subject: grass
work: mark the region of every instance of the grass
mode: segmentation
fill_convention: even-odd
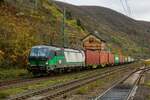
[[[102,86],[106,83],[103,82],[105,81],[99,80],[97,81],[96,81],[90,84],[80,88],[80,89],[77,90],[76,94],[80,94],[81,95],[86,93],[90,90],[91,91],[100,86]]]
[[[149,95],[147,100],[150,100],[150,96]]]
[[[6,98],[9,94],[7,93],[2,92],[2,94],[0,91],[0,99]]]
[[[32,76],[28,73],[26,69],[19,69],[15,68],[13,69],[0,69],[0,82],[4,81],[9,80],[20,78],[30,77]],[[8,96],[10,95],[8,94],[14,93],[18,93],[23,89],[21,88],[16,88],[15,90],[11,89],[13,90],[10,89],[2,91],[1,89],[0,94],[0,99],[5,98]]]
[[[109,84],[114,82],[114,80],[119,80],[117,79],[122,78],[123,74],[122,76],[121,73],[118,72],[118,73],[111,75],[102,79],[100,79],[96,81],[86,85],[76,90],[76,94],[83,95],[83,94],[87,94],[88,92],[96,90],[98,88],[103,88],[109,85]]]
[[[144,84],[150,87],[150,79],[149,81]]]
[[[145,86],[150,89],[150,80],[148,79],[146,79],[143,85],[144,86]],[[150,93],[147,92],[145,95],[147,96],[145,96],[146,100],[150,100]],[[146,77],[150,77],[148,76],[150,75],[146,76]]]
[[[13,87],[6,89],[0,91],[0,98],[5,98],[11,95],[17,95],[15,94],[26,92],[32,90],[39,89],[45,87],[49,87],[47,86],[52,85],[65,82],[75,79],[76,79],[87,76],[88,74],[89,76],[89,72],[87,73],[88,72],[84,72],[80,73],[77,73],[69,75],[68,74],[63,76],[53,77],[49,80],[46,80],[30,84],[26,84],[22,86],[18,87]],[[95,70],[94,72],[99,73],[100,70]],[[101,69],[101,71],[105,70],[106,69]],[[93,72],[93,71],[91,72],[92,74]]]
[[[27,92],[33,90],[42,88],[47,87],[50,85],[52,85],[65,82],[75,79],[80,79],[78,78],[84,77],[93,73],[99,73],[107,70],[106,69],[105,67],[104,69],[100,69],[92,71],[90,70],[91,71],[86,71],[78,73],[72,73],[64,75],[53,77],[52,76],[49,80],[45,80],[37,82],[30,84],[26,84],[16,87],[11,87],[7,89],[4,89],[0,91],[0,98],[5,98],[11,95],[15,95],[19,93]],[[23,77],[27,75],[26,70],[20,69],[21,70],[17,69],[10,69],[12,70],[7,70],[3,71],[3,75],[5,73],[9,73],[9,75],[4,75],[8,77],[8,76],[12,78],[15,76],[16,77],[21,77],[19,76]],[[89,85],[91,86],[81,88],[78,92],[80,94],[81,94],[88,90],[95,89],[95,87],[102,86],[103,86],[104,83],[105,85],[105,81],[102,81],[100,80],[95,82],[91,84]],[[107,71],[109,69],[108,67]],[[13,75],[14,74],[16,75]]]
[[[2,69],[1,67],[0,72],[0,82],[5,80],[9,80],[13,79],[20,78],[30,77],[31,76],[26,69],[20,69],[16,68],[10,69]]]
[[[53,16],[54,16],[58,18],[63,16],[62,15],[58,9],[57,10],[56,6],[53,5],[55,4],[51,4],[47,2],[44,2],[43,6],[48,10],[50,11]]]
[[[81,28],[81,27],[77,25],[77,23],[75,19],[71,19],[73,20],[67,20],[66,23],[71,26],[75,27],[78,31],[83,32],[85,31]]]
[[[15,91],[10,89],[6,91],[0,91],[0,99],[3,99],[9,96],[9,94],[12,94],[10,93],[15,94],[16,92],[16,94],[20,92],[20,91],[24,91],[23,90],[22,88],[19,88],[15,89]]]

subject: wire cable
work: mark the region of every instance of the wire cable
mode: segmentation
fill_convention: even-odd
[[[122,6],[125,13],[126,15],[127,13],[126,9],[122,0],[120,0],[120,2]]]
[[[129,16],[132,16],[131,8],[130,7],[127,0],[125,0],[125,2],[127,9]]]

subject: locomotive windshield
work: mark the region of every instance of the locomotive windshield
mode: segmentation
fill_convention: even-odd
[[[32,48],[30,55],[30,56],[41,57],[47,57],[49,54],[49,49],[47,48]]]

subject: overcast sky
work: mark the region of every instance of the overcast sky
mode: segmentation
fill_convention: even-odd
[[[140,20],[150,21],[150,0],[127,0],[128,2],[128,6],[129,4],[132,14],[131,12],[131,17],[135,19]],[[117,11],[127,15],[128,12],[124,10],[122,5],[120,1],[122,1],[120,0],[57,0],[60,1],[66,2],[76,5],[92,5],[101,6],[113,9]],[[125,2],[123,2],[123,3],[126,9]],[[123,1],[125,1],[125,0],[121,0]]]

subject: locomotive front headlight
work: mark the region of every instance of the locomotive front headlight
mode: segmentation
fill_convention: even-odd
[[[46,62],[46,65],[48,65],[48,62]]]

